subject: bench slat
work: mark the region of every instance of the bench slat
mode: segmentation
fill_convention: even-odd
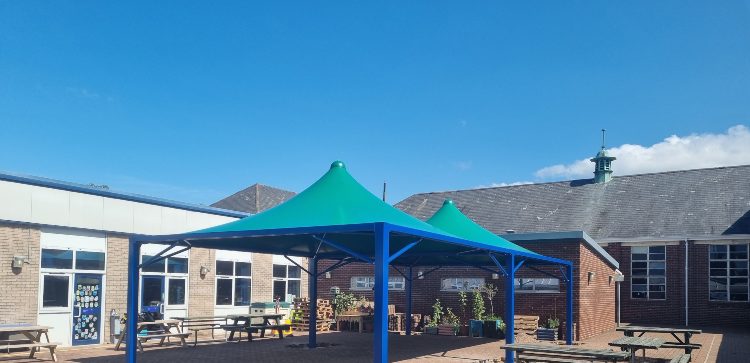
[[[56,347],[62,343],[28,343],[26,344],[20,344],[4,345],[0,346],[0,350],[10,349],[23,348],[34,348],[39,347],[43,348],[52,347]]]

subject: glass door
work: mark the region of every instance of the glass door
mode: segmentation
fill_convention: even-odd
[[[101,333],[101,310],[103,301],[102,296],[103,287],[101,274],[87,274],[77,273],[74,276],[73,295],[72,345],[77,346],[77,345],[98,344]]]
[[[164,276],[142,276],[142,289],[141,310],[142,312],[151,313],[163,314],[163,306],[165,301],[164,297],[165,289],[165,280]]]

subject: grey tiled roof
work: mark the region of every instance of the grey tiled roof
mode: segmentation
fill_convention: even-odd
[[[213,207],[238,211],[255,214],[271,208],[292,198],[297,193],[281,189],[260,184],[254,184],[242,190],[211,205]]]
[[[428,219],[442,204],[444,199],[451,198],[463,212],[478,223],[497,234],[505,234],[508,229],[520,233],[583,230],[597,240],[666,237],[696,237],[732,234],[750,234],[750,165],[623,176],[616,176],[608,183],[595,184],[591,179],[490,188],[416,194],[398,203],[396,207],[421,219]]]

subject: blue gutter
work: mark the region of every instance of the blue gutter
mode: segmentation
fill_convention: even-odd
[[[218,208],[187,203],[135,194],[109,191],[81,184],[62,181],[40,177],[9,173],[0,173],[0,180],[55,189],[105,197],[173,208],[216,215],[238,218],[244,218],[251,214]]]

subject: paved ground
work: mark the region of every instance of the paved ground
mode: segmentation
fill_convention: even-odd
[[[200,344],[195,348],[181,348],[175,345],[160,348],[146,342],[146,352],[138,355],[139,362],[195,362],[218,361],[232,362],[241,361],[266,362],[372,362],[372,334],[364,334],[344,332],[319,333],[318,342],[329,346],[311,350],[303,347],[307,340],[306,335],[299,334],[280,340],[275,338],[257,339],[253,342],[231,343],[217,342]],[[436,336],[402,336],[390,335],[391,346],[390,361],[399,362],[482,362],[489,363],[503,355],[501,342],[480,338]],[[723,363],[750,362],[750,331],[707,331],[703,334],[695,336],[693,341],[704,345],[692,361],[696,363],[718,362]],[[124,353],[114,351],[111,345],[94,347],[59,349],[60,361],[88,363],[123,362]],[[581,347],[608,347],[607,343],[623,335],[613,331],[582,342]],[[660,362],[679,353],[674,348],[648,352],[648,362]],[[26,354],[13,353],[9,355],[0,352],[0,362],[40,362],[36,359],[28,359]],[[38,353],[38,358],[49,361],[49,355],[45,351]]]

